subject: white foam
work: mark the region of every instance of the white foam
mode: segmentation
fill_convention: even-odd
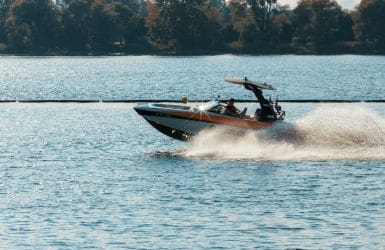
[[[278,123],[269,129],[243,132],[231,130],[227,128],[214,128],[203,131],[190,141],[182,154],[188,157],[212,157],[238,159],[277,160],[321,160],[344,159],[367,160],[385,160],[385,120],[372,110],[361,104],[349,104],[337,105],[324,104],[292,123]]]

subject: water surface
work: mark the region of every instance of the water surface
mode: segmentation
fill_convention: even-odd
[[[179,142],[160,134],[135,113],[132,104],[53,104],[2,103],[0,109],[0,249],[54,249],[91,248],[114,249],[137,248],[290,248],[372,248],[377,249],[385,246],[385,192],[385,141],[385,104],[281,104],[288,114],[285,124],[264,132],[246,133],[235,137],[220,130],[205,131],[190,143]],[[281,98],[383,99],[385,57],[367,56],[224,56],[201,57],[60,57],[40,58],[0,57],[0,98],[19,99],[80,99],[179,98],[184,95],[190,98],[209,98],[220,93],[224,97],[253,98],[244,91],[221,80],[224,75],[245,76],[275,83]],[[252,110],[255,104],[245,104]]]
[[[285,248],[290,247],[313,248],[315,243],[319,248],[362,246],[381,247],[385,242],[384,230],[385,219],[382,212],[385,208],[384,198],[385,179],[383,174],[384,156],[378,159],[372,155],[362,155],[363,159],[358,160],[352,147],[344,151],[344,158],[330,157],[340,141],[336,140],[318,155],[314,150],[290,149],[290,144],[295,145],[289,138],[281,148],[276,141],[269,141],[271,150],[256,145],[252,147],[245,137],[246,146],[239,142],[229,151],[226,147],[233,142],[219,140],[222,154],[213,154],[213,148],[207,147],[196,153],[196,144],[190,145],[167,138],[153,129],[134,113],[132,105],[116,104],[0,104],[0,128],[2,135],[0,139],[0,211],[0,243],[3,248],[76,248],[80,247],[121,248],[180,248],[203,247],[247,248],[260,247]],[[314,110],[313,106],[300,107],[295,104],[287,104],[287,110],[292,116],[287,122],[294,122],[303,115],[298,110]],[[380,113],[384,118],[383,105],[365,105],[371,112]],[[278,158],[286,149],[293,154],[300,153],[301,158]],[[370,145],[365,148],[369,154],[383,149],[383,145]],[[262,156],[252,150],[264,150]]]
[[[274,95],[284,99],[352,99],[356,100],[377,99],[384,99],[385,87],[385,56],[362,56],[352,55],[330,56],[297,56],[293,55],[275,56],[245,56],[222,55],[218,56],[172,57],[137,56],[113,57],[12,57],[6,56],[0,57],[0,98],[5,99],[84,99],[107,100],[134,99],[178,99],[184,95],[192,99],[209,99],[220,95],[225,98],[232,97],[243,99],[252,99],[254,94],[246,92],[238,87],[224,82],[223,77],[227,76],[242,77],[246,76],[257,81],[269,82],[276,86],[278,90]]]

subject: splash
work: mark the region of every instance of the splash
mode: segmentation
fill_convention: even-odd
[[[268,129],[256,131],[239,131],[226,128],[214,128],[203,131],[190,141],[182,154],[187,157],[212,157],[236,159],[281,160],[337,160],[341,159],[364,160],[385,160],[385,120],[372,110],[360,104],[347,104],[335,106],[327,104],[320,106],[303,117],[292,123],[278,123]]]

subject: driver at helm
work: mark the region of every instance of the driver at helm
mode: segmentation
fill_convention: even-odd
[[[244,110],[242,112],[234,106],[235,100],[232,98],[231,98],[228,103],[225,109],[225,110],[224,114],[227,115],[237,117],[241,117],[245,116],[246,112],[247,112],[247,108],[244,108]]]

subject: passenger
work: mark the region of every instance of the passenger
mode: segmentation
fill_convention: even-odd
[[[247,108],[244,108],[244,109],[241,113],[240,110],[236,108],[234,104],[235,102],[236,101],[232,98],[231,98],[228,103],[225,110],[225,114],[228,115],[236,117],[244,117],[247,111]]]
[[[258,108],[255,113],[255,118],[257,121],[261,119],[262,115],[262,110],[259,108]]]
[[[181,101],[183,104],[187,104],[188,102],[188,98],[186,97],[182,97]]]

